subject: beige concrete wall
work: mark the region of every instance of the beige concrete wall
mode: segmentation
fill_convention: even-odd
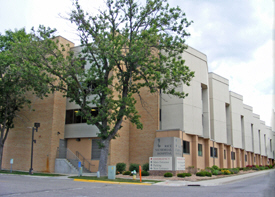
[[[230,92],[230,104],[231,120],[231,124],[232,128],[231,132],[232,136],[232,141],[231,145],[238,148],[242,148],[242,138],[241,119],[241,115],[243,115],[243,97],[240,95],[233,92]]]
[[[245,139],[245,150],[247,151],[251,151],[249,152],[253,151],[252,142],[251,123],[252,125],[253,123],[253,115],[252,111],[253,109],[252,107],[247,105],[243,105],[244,119],[244,123]]]
[[[210,102],[210,112],[211,134],[211,138],[215,140],[216,142],[221,143],[227,143],[227,132],[226,111],[226,104],[229,104],[229,81],[226,79],[220,76],[213,73],[209,73],[209,86],[210,98],[209,96]]]
[[[205,55],[190,47],[189,49],[182,54],[182,56],[190,70],[195,71],[195,76],[192,80],[189,86],[182,85],[177,88],[177,90],[185,92],[189,94],[185,99],[179,99],[179,98],[163,94],[161,96],[161,101],[162,119],[160,128],[161,130],[172,129],[180,129],[186,133],[200,136],[209,137],[210,133],[209,108],[208,72],[207,63],[207,59]],[[202,98],[205,98],[204,107],[202,104]],[[205,120],[202,120],[202,113],[204,114]],[[204,94],[202,94],[202,87],[205,89]],[[202,122],[204,123],[204,127],[202,126]],[[177,114],[176,116],[173,114]]]
[[[259,137],[259,134],[258,133],[260,129],[261,131],[260,126],[260,116],[256,114],[253,113],[253,135],[254,153],[256,154],[260,154],[260,146],[259,139],[260,141]]]

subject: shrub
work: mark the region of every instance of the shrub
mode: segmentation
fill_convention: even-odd
[[[252,170],[260,170],[258,168],[254,167],[252,167]]]
[[[135,170],[138,174],[139,170],[139,164],[130,164],[129,171],[134,171]]]
[[[252,168],[252,165],[247,165],[246,168]]]
[[[120,173],[124,172],[126,169],[126,164],[124,163],[117,163],[116,166],[116,170]]]
[[[213,171],[212,170],[212,168],[210,167],[206,167],[205,170],[209,172]]]
[[[219,171],[217,170],[213,170],[213,175],[219,175]]]
[[[267,166],[271,169],[272,167],[273,169],[273,165],[272,165]]]
[[[131,171],[125,171],[121,174],[126,175],[130,175],[131,173]]]
[[[215,165],[213,165],[212,168],[214,170],[219,170],[219,167]]]
[[[239,170],[243,170],[245,168],[240,167],[242,168],[239,168]]]
[[[269,167],[264,167],[265,169],[269,169]]]
[[[224,173],[224,175],[230,175],[232,173],[228,170],[222,170],[220,171]]]
[[[172,177],[173,175],[174,174],[168,172],[164,174],[164,177]]]
[[[232,174],[238,174],[239,173],[239,169],[237,168],[233,168],[229,170],[231,173]]]
[[[185,177],[185,173],[180,173],[176,175],[178,176],[177,177],[185,178],[183,177]]]
[[[212,177],[212,173],[210,172],[206,172],[205,175],[209,177]]]
[[[200,171],[202,172],[198,172],[197,171],[196,176],[202,176],[202,177],[206,176],[206,171]]]
[[[261,167],[263,166],[259,167],[259,170],[265,170],[265,167]]]
[[[192,176],[191,173],[182,173],[186,175],[184,176],[188,176],[188,177]]]
[[[142,170],[145,171],[149,171],[149,163],[145,163],[144,165],[143,163]]]
[[[141,170],[141,175],[144,176],[149,176],[149,172],[143,170],[142,172]]]
[[[187,176],[188,177],[192,176],[192,174],[190,173],[181,173],[177,174],[177,177],[182,177],[183,178]]]

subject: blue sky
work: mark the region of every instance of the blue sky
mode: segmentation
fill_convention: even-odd
[[[274,20],[275,0],[269,0],[262,1],[258,0],[244,0],[240,1],[224,0],[168,0],[171,6],[179,6],[186,14],[188,20],[192,20],[195,22],[188,28],[191,35],[187,40],[187,44],[207,55],[208,60],[209,72],[213,72],[229,79],[229,89],[234,92],[243,95],[244,103],[253,107],[253,112],[260,115],[260,119],[265,121],[267,125],[271,125],[271,109],[275,107],[274,102],[275,97],[271,98],[274,93],[274,50],[275,24]],[[29,31],[33,25],[36,29],[40,24],[58,29],[58,35],[61,35],[79,45],[79,42],[75,26],[60,17],[59,14],[66,17],[72,8],[72,0],[0,0],[0,32],[3,34],[5,30],[11,29],[12,30],[24,27]],[[87,10],[92,13],[96,11],[99,7],[103,7],[103,0],[79,0],[80,4]]]

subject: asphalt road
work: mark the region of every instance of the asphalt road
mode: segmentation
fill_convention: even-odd
[[[65,197],[72,197],[70,196],[78,197],[91,196],[95,197],[100,196],[125,197],[129,196],[132,197],[163,197],[161,196],[170,197],[184,196],[193,197],[201,196],[212,197],[239,197],[237,196],[246,197],[275,197],[275,171],[271,171],[270,173],[224,185],[203,187],[190,186],[178,187],[172,187],[152,185],[153,186],[129,185],[119,185],[100,183],[76,182],[71,179],[68,179],[64,177],[42,177],[28,176],[10,175],[0,174],[0,196],[4,196],[43,197],[50,197],[54,196]]]

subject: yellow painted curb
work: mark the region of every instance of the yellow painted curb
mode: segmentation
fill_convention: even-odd
[[[92,180],[78,179],[74,179],[74,181],[85,182],[92,182],[101,183],[116,184],[129,184],[142,185],[146,185],[150,186],[153,184],[149,183],[138,183],[124,182],[120,182],[106,181]]]

